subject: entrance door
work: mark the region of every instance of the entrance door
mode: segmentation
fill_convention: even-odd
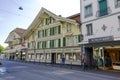
[[[108,14],[107,4],[107,0],[100,0],[99,3],[99,16],[103,16]]]
[[[87,59],[88,65],[90,67],[92,67],[93,63],[92,65],[93,61],[92,63],[93,59],[93,48],[91,47],[87,47],[86,46],[85,51],[87,55],[87,57],[88,61]]]
[[[56,63],[56,53],[52,53],[51,57],[52,55],[51,63],[54,64]]]

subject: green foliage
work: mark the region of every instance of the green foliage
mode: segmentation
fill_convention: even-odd
[[[6,50],[5,49],[1,44],[0,46],[0,51]]]

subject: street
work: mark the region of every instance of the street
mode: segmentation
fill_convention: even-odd
[[[63,68],[50,66],[48,65],[42,65],[44,64],[40,65],[31,63],[26,63],[11,61],[2,61],[3,65],[1,66],[0,67],[0,68],[4,67],[6,68],[6,72],[4,72],[0,73],[0,80],[120,80],[120,77],[106,75],[102,74],[98,74],[94,73],[75,70]]]

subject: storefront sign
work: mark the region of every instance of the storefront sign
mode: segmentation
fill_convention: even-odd
[[[113,36],[108,36],[106,37],[94,38],[89,39],[89,43],[93,43],[100,42],[113,41],[114,40]]]

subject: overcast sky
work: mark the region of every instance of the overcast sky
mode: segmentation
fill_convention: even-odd
[[[35,18],[39,11],[40,11],[41,7],[43,7],[52,12],[56,14],[57,15],[62,15],[63,17],[67,17],[69,16],[80,12],[80,0],[0,0],[0,44],[4,46],[5,47],[8,45],[4,43],[4,42],[11,31],[17,27],[27,29],[32,22],[34,18]],[[22,6],[23,8],[23,10],[18,10],[19,6]]]

